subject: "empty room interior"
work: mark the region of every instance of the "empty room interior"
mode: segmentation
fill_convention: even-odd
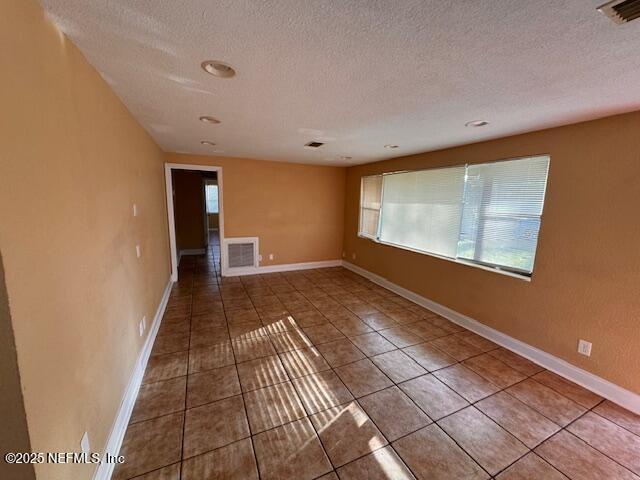
[[[240,0],[234,1],[0,0],[0,447],[2,480],[438,480],[442,479],[563,480],[640,479],[640,0],[395,0]]]

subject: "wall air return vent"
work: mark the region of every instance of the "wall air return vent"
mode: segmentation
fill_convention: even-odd
[[[312,141],[305,144],[305,147],[310,148],[318,148],[323,145],[325,144],[321,142]]]
[[[241,238],[224,238],[224,250],[223,261],[224,267],[223,271],[225,275],[230,276],[255,273],[259,264],[258,247],[258,237],[245,237]]]
[[[640,17],[640,0],[614,0],[599,7],[597,10],[613,20],[617,24],[622,24],[636,19]]]

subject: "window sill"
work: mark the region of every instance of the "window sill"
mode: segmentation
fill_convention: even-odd
[[[483,270],[503,275],[521,280],[527,282],[531,282],[531,277],[526,275],[520,274],[513,272],[472,262],[459,259],[455,259],[432,253],[426,252],[395,244],[381,241],[374,238],[358,234],[357,235],[359,238],[367,240],[377,244],[388,246],[428,256],[458,264]]]

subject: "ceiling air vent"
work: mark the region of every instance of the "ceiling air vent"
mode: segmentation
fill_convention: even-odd
[[[305,144],[305,147],[312,148],[317,148],[325,144],[321,142],[312,141]]]
[[[640,0],[614,0],[598,7],[598,11],[599,11],[611,19],[617,24],[622,24],[636,19],[640,17]]]
[[[259,264],[258,257],[258,237],[246,237],[244,238],[224,238],[224,252],[223,256],[224,272],[225,275],[234,275],[254,273]]]

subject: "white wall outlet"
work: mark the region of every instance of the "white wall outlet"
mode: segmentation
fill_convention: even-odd
[[[141,256],[141,250],[140,245],[136,245],[136,254],[137,258],[140,258]]]
[[[259,254],[258,257],[259,262],[262,262],[263,259],[261,254]]]
[[[274,254],[269,254],[269,260],[274,260]]]
[[[143,326],[143,328],[145,331],[147,327],[146,322],[146,316],[143,316],[142,322]]]
[[[81,447],[81,452],[84,453],[90,453],[90,445],[89,436],[88,432],[85,431],[81,439],[80,445]]]
[[[583,354],[581,355],[589,356],[591,355],[592,343],[584,340],[580,339],[578,345],[578,353]]]
[[[352,253],[352,259],[355,260],[356,258],[356,253],[354,253],[356,252]]]
[[[142,336],[143,336],[144,332],[144,325],[142,319],[139,323],[139,335]]]
[[[138,214],[138,211],[137,204],[134,203],[133,206],[133,215],[135,218]]]

